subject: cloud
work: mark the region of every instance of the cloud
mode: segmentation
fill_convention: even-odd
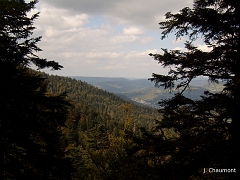
[[[37,23],[44,27],[53,27],[56,29],[66,29],[73,28],[85,25],[87,23],[88,23],[89,16],[88,15],[83,13],[77,14],[72,15],[71,11],[67,9],[62,8],[58,8],[46,5],[47,4],[42,4],[40,8],[40,17],[37,21]]]
[[[155,33],[154,37],[151,32],[159,32],[158,22],[163,20],[163,14],[170,10],[179,10],[182,6],[182,1],[173,0],[163,1],[150,0],[148,1],[138,0],[140,1],[126,0],[117,1],[107,0],[96,1],[94,0],[50,0],[52,1],[41,0],[37,6],[36,12],[40,11],[40,18],[35,22],[36,30],[33,36],[43,36],[42,40],[38,45],[43,51],[39,53],[40,57],[50,60],[55,60],[65,67],[61,72],[55,72],[55,74],[66,75],[104,76],[143,77],[150,77],[153,72],[157,73],[166,72],[147,54],[152,53],[159,53],[162,51],[154,48],[164,47],[168,44],[160,45],[160,33]]]
[[[111,39],[111,42],[115,44],[122,44],[134,42],[140,39],[139,38],[139,37],[135,35],[115,35],[117,36],[113,36]]]
[[[171,50],[176,50],[183,51],[183,52],[187,50],[188,49],[186,49],[183,47],[176,47]]]
[[[206,44],[197,44],[198,49],[199,49],[206,52],[210,52],[212,49],[213,48],[209,48]]]
[[[93,0],[67,0],[69,1],[63,0],[50,0],[52,1],[45,0],[40,1],[58,8],[67,9],[72,12],[72,14],[80,13],[83,14],[87,14],[91,16],[103,15],[109,20],[114,23],[118,24],[137,25],[148,28],[158,28],[158,23],[163,19],[159,19],[167,12],[170,11],[175,13],[186,6],[192,6],[192,0],[187,0],[183,2],[179,0],[162,0],[158,1],[154,0],[137,0],[139,1],[131,0],[120,0],[122,1],[104,0],[99,1]]]
[[[140,35],[144,34],[144,31],[139,28],[135,27],[127,27],[129,28],[124,28],[123,30],[123,34],[126,35]]]
[[[143,44],[147,44],[153,41],[153,38],[151,37],[142,37],[141,40],[142,45]]]

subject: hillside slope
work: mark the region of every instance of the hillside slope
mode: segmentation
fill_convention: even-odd
[[[82,81],[66,77],[56,76],[52,75],[42,74],[49,82],[48,87],[48,91],[53,94],[58,93],[62,93],[67,92],[67,98],[75,103],[83,105],[88,106],[98,113],[103,115],[104,114],[109,116],[113,122],[123,125],[125,120],[123,118],[127,116],[123,110],[123,105],[128,104],[132,104],[131,106],[132,110],[131,114],[132,114],[134,118],[134,122],[139,126],[137,127],[143,126],[148,128],[152,127],[155,119],[160,119],[160,116],[156,109],[141,105],[138,105],[126,100],[124,100],[118,96],[112,93],[106,91]]]

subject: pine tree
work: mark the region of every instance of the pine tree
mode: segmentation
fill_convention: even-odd
[[[166,139],[168,146],[163,147],[165,155],[171,155],[171,160],[162,167],[164,170],[166,179],[178,179],[197,178],[204,179],[225,178],[236,179],[237,173],[203,174],[204,168],[212,167],[215,168],[236,168],[237,160],[236,160],[239,150],[239,142],[237,134],[239,130],[240,108],[240,50],[239,39],[240,27],[240,5],[238,0],[196,0],[193,4],[193,8],[183,8],[178,14],[166,13],[166,21],[160,22],[160,29],[162,29],[162,39],[167,37],[167,35],[174,32],[177,39],[187,35],[189,39],[185,44],[186,51],[162,49],[165,54],[150,54],[153,58],[165,67],[171,67],[167,75],[154,74],[150,80],[155,82],[157,86],[161,86],[171,90],[175,88],[179,90],[173,98],[161,101],[160,104],[164,108],[160,110],[164,116],[163,120],[159,125],[159,129],[166,128],[172,129],[178,134],[178,138]],[[188,88],[192,79],[202,76],[207,77],[210,83],[216,83],[223,82],[224,86],[223,91],[216,93],[211,93],[206,91],[204,96],[199,100],[194,101],[183,96],[183,92]],[[210,50],[206,52],[195,46],[194,43],[198,38],[203,38],[204,43],[208,46]]]
[[[28,14],[34,7],[37,1],[32,1],[28,3],[22,0],[1,0],[0,7],[0,78],[1,82],[0,95],[1,93],[0,102],[1,116],[0,114],[2,136],[3,158],[4,162],[3,179],[71,179],[71,166],[64,157],[64,150],[61,142],[62,138],[61,127],[63,126],[66,119],[69,103],[65,100],[63,95],[55,96],[48,96],[46,89],[47,85],[43,78],[36,74],[37,73],[29,68],[32,63],[40,69],[50,67],[55,71],[63,67],[56,62],[39,58],[35,53],[41,50],[36,44],[40,41],[41,37],[31,38],[34,29],[33,24],[34,20],[38,17],[38,13],[29,18]]]

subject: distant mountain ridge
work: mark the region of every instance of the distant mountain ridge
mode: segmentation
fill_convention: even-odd
[[[84,81],[97,87],[110,92],[115,93],[122,93],[136,90],[145,88],[154,87],[154,83],[151,82],[146,79],[135,79],[131,80],[126,78],[116,77],[110,78],[112,77],[94,77],[76,76],[72,76],[70,77],[79,80]]]
[[[71,78],[87,82],[88,83],[99,88],[115,94],[126,100],[130,100],[149,106],[153,107],[158,108],[158,101],[169,98],[173,96],[173,94],[177,92],[176,90],[170,93],[162,87],[158,88],[155,87],[155,84],[147,79],[132,79],[117,77],[93,77],[75,76],[71,76]],[[222,88],[221,84],[216,86],[209,85],[207,78],[196,78],[198,79],[193,79],[190,85],[190,89],[187,89],[184,93],[185,96],[192,99],[199,99],[201,95],[203,95],[205,91],[209,90],[210,91],[218,91]]]

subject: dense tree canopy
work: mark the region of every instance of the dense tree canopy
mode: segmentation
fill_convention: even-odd
[[[188,35],[189,39],[185,44],[185,51],[163,49],[164,54],[150,54],[153,58],[165,67],[171,67],[167,75],[154,74],[150,80],[155,82],[157,86],[163,86],[167,89],[177,88],[180,91],[171,99],[161,101],[159,104],[165,108],[160,111],[165,115],[163,121],[159,124],[159,128],[172,128],[178,134],[178,138],[169,140],[171,142],[166,152],[171,155],[171,160],[166,166],[169,173],[168,178],[179,178],[202,177],[203,173],[203,168],[213,167],[214,168],[235,168],[239,142],[237,134],[239,130],[240,108],[240,51],[240,39],[239,35],[240,31],[240,4],[238,0],[195,0],[192,9],[187,7],[182,9],[176,15],[169,12],[165,15],[166,21],[160,22],[160,29],[162,29],[162,38],[166,38],[168,34],[175,33],[177,39]],[[188,88],[191,80],[200,76],[208,77],[210,83],[219,83],[221,80],[224,84],[224,88],[221,92],[215,93],[205,92],[205,95],[200,100],[194,101],[183,96],[183,92]],[[229,177],[235,179],[236,173],[205,174],[204,178],[224,178]],[[204,51],[195,46],[194,41],[201,38],[208,47],[210,51]]]

